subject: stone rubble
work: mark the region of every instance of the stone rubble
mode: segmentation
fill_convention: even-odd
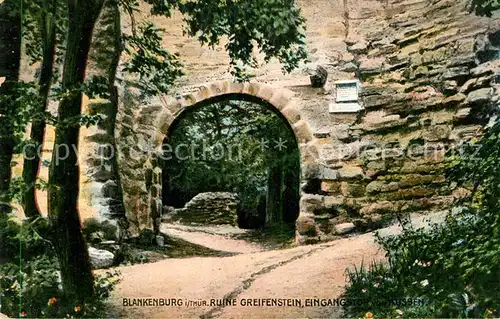
[[[105,268],[109,267],[113,265],[114,258],[114,254],[106,250],[98,249],[89,246],[88,250],[92,265],[94,269],[98,269]]]
[[[170,216],[166,215],[164,220],[177,221],[183,224],[196,224],[223,225],[225,224],[234,226],[238,226],[238,216],[237,209],[239,201],[237,195],[233,193],[223,192],[208,192],[206,193],[201,193],[192,198],[182,209],[176,209]]]

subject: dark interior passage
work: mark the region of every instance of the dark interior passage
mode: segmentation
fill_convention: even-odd
[[[294,133],[285,118],[272,106],[258,98],[241,95],[229,95],[205,101],[193,106],[180,115],[171,126],[163,145],[163,205],[181,208],[197,194],[211,192],[229,192],[237,195],[238,201],[237,211],[239,228],[255,228],[282,223],[287,223],[293,225],[299,214],[300,155]]]

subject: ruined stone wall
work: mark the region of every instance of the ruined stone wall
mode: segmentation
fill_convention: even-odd
[[[401,212],[445,209],[461,191],[449,189],[444,183],[444,148],[480,134],[497,102],[499,65],[498,61],[499,17],[481,18],[467,13],[464,1],[427,0],[341,1],[308,0],[298,2],[307,20],[307,39],[311,62],[290,74],[283,75],[277,63],[251,70],[253,83],[240,86],[221,81],[230,80],[227,55],[221,47],[211,50],[182,35],[182,20],[177,12],[172,19],[156,19],[166,30],[165,45],[181,55],[187,73],[171,97],[159,97],[150,101],[140,101],[131,86],[122,88],[118,128],[120,165],[127,217],[133,225],[132,234],[151,225],[151,218],[161,214],[161,169],[155,154],[170,124],[186,108],[212,96],[237,92],[262,97],[278,108],[293,127],[300,144],[303,187],[297,237],[299,243],[332,238],[336,224],[352,222],[361,230],[376,227],[379,222]],[[329,105],[335,99],[333,81],[360,78],[362,86],[361,101],[365,109],[357,113],[330,114]],[[324,88],[311,88],[308,72],[319,64],[326,68],[330,76]],[[283,104],[283,91],[287,100]]]
[[[239,202],[239,200],[236,194],[225,192],[208,192],[198,194],[189,201],[183,208],[177,209],[172,209],[172,213],[164,215],[164,219],[170,222],[175,221],[185,224],[198,224],[202,225],[206,224],[213,225],[227,225],[238,226],[238,213],[237,209]]]
[[[115,158],[115,120],[114,116],[117,112],[117,96],[115,87],[110,87],[108,99],[85,99],[82,110],[87,114],[100,116],[102,120],[96,125],[82,128],[80,143],[80,203],[91,207],[92,212],[83,217],[94,217],[117,221],[125,214],[122,200],[120,179],[114,162]],[[116,66],[121,54],[121,36],[119,12],[112,3],[107,3],[103,9],[94,30],[94,37],[90,52],[87,73],[87,79],[98,76],[108,79],[111,83],[115,83]]]

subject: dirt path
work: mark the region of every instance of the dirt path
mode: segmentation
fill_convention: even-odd
[[[120,267],[123,279],[111,297],[112,310],[109,316],[116,317],[139,318],[337,318],[341,316],[340,307],[306,306],[306,299],[339,298],[346,283],[344,274],[346,268],[383,258],[383,253],[375,242],[373,232],[361,235],[342,239],[327,243],[280,250],[251,252],[229,257],[215,258],[211,257],[201,258],[169,259],[149,264]],[[232,239],[212,234],[196,234],[183,230],[177,230],[176,234],[194,242],[199,240],[204,246],[240,250],[248,246],[233,243]],[[182,306],[123,306],[124,298],[174,298],[182,301]],[[248,303],[267,298],[275,298],[298,299],[301,305],[270,306],[262,305],[248,305]],[[384,236],[400,232],[400,227],[392,226],[381,230]],[[234,305],[211,304],[212,300],[223,299],[236,300]],[[415,218],[417,225],[424,225],[421,217]],[[173,234],[175,229],[167,229]]]
[[[242,299],[265,298],[299,298],[303,304],[306,298],[334,298],[340,295],[345,284],[344,269],[350,266],[361,263],[363,259],[382,258],[370,234],[358,236],[325,244],[297,247],[285,250],[253,253],[221,258],[195,258],[166,260],[154,263],[120,268],[124,280],[112,296],[111,302],[113,306],[112,316],[142,318],[293,318],[333,316],[340,308],[332,307],[325,308],[315,307],[283,307],[241,306]],[[123,298],[174,298],[183,300],[183,307],[123,307]],[[210,305],[211,299],[236,299],[237,306],[222,306]],[[187,305],[189,301],[205,301],[206,305]]]
[[[188,241],[195,244],[201,245],[214,250],[236,253],[252,253],[265,250],[262,246],[242,240],[231,239],[228,235],[221,235],[224,234],[235,234],[242,233],[242,231],[234,227],[226,229],[221,228],[193,227],[168,224],[161,224],[161,231],[166,234],[172,236]]]

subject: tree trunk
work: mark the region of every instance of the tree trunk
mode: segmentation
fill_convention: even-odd
[[[77,207],[79,188],[79,170],[77,153],[79,134],[79,126],[71,123],[81,115],[82,92],[73,92],[62,99],[59,105],[55,142],[50,169],[48,195],[49,217],[54,243],[60,264],[63,287],[67,298],[83,308],[85,302],[93,297],[93,276],[86,243],[81,231],[81,223]],[[82,1],[68,0],[69,21],[67,42],[62,81],[63,88],[73,90],[80,87],[84,81],[93,29],[102,7],[103,1],[99,0],[88,0]],[[59,155],[58,150],[64,153]]]
[[[28,154],[22,154],[25,156],[23,168],[23,178],[24,182],[27,187],[23,197],[24,211],[26,216],[31,217],[35,217],[40,215],[39,209],[36,202],[36,179],[38,175],[40,163],[39,151],[43,143],[45,128],[45,121],[41,118],[37,118],[32,121],[30,136],[30,142],[31,146],[27,150]],[[51,19],[47,13],[42,13],[42,38],[43,54],[40,79],[39,80],[39,91],[41,102],[36,112],[41,115],[46,110],[48,103],[48,98],[53,76],[53,70],[56,47],[56,23],[55,19],[57,6],[53,2],[50,9],[52,13]]]
[[[19,79],[21,52],[21,8],[18,1],[12,0],[6,0],[0,7],[0,77],[5,77],[5,81],[0,88],[0,96],[8,98],[0,102],[0,215],[8,214],[11,211],[9,190],[11,181],[11,163],[15,144],[14,131],[8,117],[4,116],[8,113],[14,114],[11,103],[16,99],[16,91],[15,87]],[[15,9],[19,14],[11,14]]]
[[[300,181],[298,177],[298,172],[299,168],[294,167],[292,168],[288,168],[289,171],[286,172],[284,178],[283,203],[283,221],[289,224],[294,224],[299,215],[300,207],[299,209],[300,193],[299,189],[300,185]]]
[[[283,208],[282,197],[282,193],[283,173],[280,167],[272,167],[269,174],[268,181],[268,195],[266,221],[266,226],[269,226],[278,222],[282,222]]]

